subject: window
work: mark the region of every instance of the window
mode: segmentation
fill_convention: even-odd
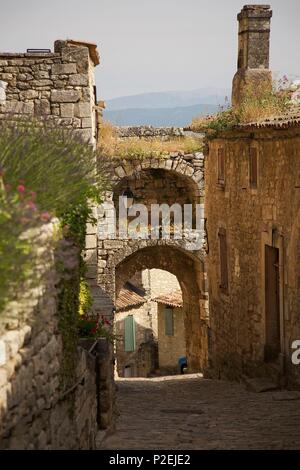
[[[219,148],[218,151],[218,182],[220,185],[224,185],[225,183],[225,163],[224,148]]]
[[[131,352],[135,351],[136,344],[135,337],[135,321],[133,316],[129,314],[124,320],[124,336],[125,348],[125,352]]]
[[[174,324],[173,309],[169,307],[165,307],[164,309],[165,327],[165,335],[168,336],[173,336],[174,334]]]
[[[253,188],[257,188],[258,173],[257,154],[257,149],[253,147],[250,148],[249,159],[249,169],[250,183],[250,187]]]
[[[225,291],[229,290],[228,289],[228,271],[227,250],[227,241],[226,230],[224,229],[220,229],[219,232],[219,242],[220,264],[220,288]]]
[[[97,88],[95,84],[93,87],[93,91],[95,104],[97,107]]]

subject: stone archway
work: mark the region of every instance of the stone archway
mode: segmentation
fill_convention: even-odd
[[[207,337],[205,311],[205,293],[203,290],[203,263],[200,258],[174,245],[161,244],[141,248],[126,256],[115,265],[115,291],[117,296],[124,283],[136,273],[145,269],[150,269],[155,268],[170,272],[176,276],[182,290],[183,298],[184,319],[186,335],[187,352],[189,367],[190,371],[199,371],[205,368],[207,360]]]
[[[90,284],[93,292],[94,304],[94,311],[112,319],[115,308],[116,294],[120,287],[119,281],[122,277],[122,272],[128,280],[129,273],[137,270],[139,265],[146,268],[154,267],[166,270],[174,274],[178,279],[182,288],[186,318],[187,341],[189,361],[193,370],[204,369],[207,359],[207,296],[205,286],[205,273],[204,262],[205,258],[204,237],[201,246],[190,251],[187,240],[142,239],[119,238],[117,234],[105,236],[105,231],[114,216],[116,197],[129,182],[139,181],[140,187],[136,192],[144,205],[148,206],[154,201],[150,191],[155,192],[155,202],[159,204],[164,203],[170,205],[177,202],[182,206],[189,203],[204,205],[204,158],[202,153],[188,155],[178,154],[160,158],[134,159],[121,159],[117,157],[112,159],[111,168],[111,179],[113,183],[111,191],[107,192],[104,205],[107,209],[98,208],[98,235],[95,240],[90,236],[92,246],[88,255],[91,262],[91,279]],[[97,264],[93,264],[96,258]]]

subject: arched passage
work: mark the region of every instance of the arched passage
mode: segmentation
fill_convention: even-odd
[[[207,341],[204,306],[201,300],[204,299],[203,280],[203,265],[200,259],[178,247],[165,245],[146,247],[136,251],[119,262],[115,268],[116,297],[124,284],[129,278],[133,277],[135,273],[148,269],[156,268],[170,272],[176,276],[182,290],[183,302],[184,319],[186,335],[186,344],[189,367],[190,371],[197,371],[201,370],[205,367],[207,356]]]

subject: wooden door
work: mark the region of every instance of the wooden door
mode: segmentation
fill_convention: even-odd
[[[280,352],[280,324],[279,291],[279,249],[266,245],[265,248],[265,332],[266,336],[265,351],[265,360],[268,361],[275,360],[278,356]]]

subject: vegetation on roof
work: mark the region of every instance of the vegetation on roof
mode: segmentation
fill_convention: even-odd
[[[117,128],[110,123],[105,121],[101,125],[98,147],[101,154],[108,157],[135,158],[141,159],[151,157],[167,157],[170,153],[175,152],[192,153],[201,151],[203,147],[202,139],[189,137],[173,137],[167,140],[163,140],[158,138],[151,138],[151,139],[135,137],[120,138],[118,135]]]
[[[245,98],[239,107],[225,109],[221,108],[219,113],[210,116],[202,117],[202,116],[194,118],[190,127],[195,132],[206,132],[208,136],[213,135],[219,132],[229,130],[241,124],[245,124],[255,122],[260,122],[283,114],[288,111],[291,105],[291,83],[285,75],[282,79],[273,82],[272,88],[267,82],[261,82],[259,85],[255,84],[249,84],[245,89]]]

